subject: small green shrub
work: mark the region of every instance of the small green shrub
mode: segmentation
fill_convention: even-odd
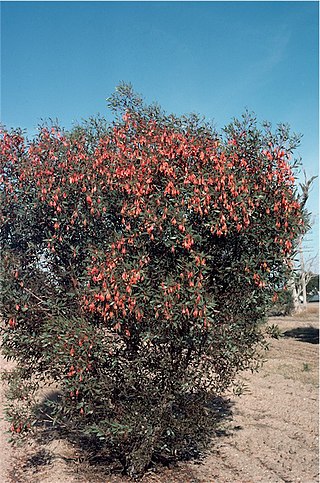
[[[266,333],[271,337],[277,339],[279,339],[282,335],[281,330],[278,325],[274,324],[270,324],[272,325],[268,325],[266,329]]]
[[[303,367],[302,371],[305,372],[309,372],[311,369],[310,365],[307,363],[303,363]]]

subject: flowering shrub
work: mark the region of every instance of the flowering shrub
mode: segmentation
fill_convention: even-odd
[[[165,115],[157,106],[146,107],[128,86],[122,85],[110,101],[118,116],[111,126],[101,119],[93,119],[69,132],[53,127],[42,127],[34,140],[28,142],[20,131],[3,131],[1,135],[1,257],[3,334],[2,349],[5,356],[17,362],[16,369],[10,374],[12,403],[7,410],[13,434],[31,430],[37,417],[39,386],[55,383],[59,389],[59,398],[52,404],[53,424],[66,428],[69,433],[95,440],[118,458],[130,474],[141,473],[154,457],[184,455],[203,422],[204,406],[208,394],[219,394],[230,385],[239,371],[256,365],[256,346],[263,343],[262,325],[268,305],[290,271],[290,256],[296,239],[304,231],[304,214],[300,206],[290,160],[297,141],[283,125],[274,134],[268,124],[259,132],[255,119],[247,114],[219,134],[193,116],[180,118]]]

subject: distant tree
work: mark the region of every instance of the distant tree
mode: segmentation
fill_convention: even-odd
[[[192,453],[200,433],[203,445],[208,439],[210,412],[208,398],[222,393],[233,381],[240,370],[257,367],[257,347],[265,344],[263,324],[267,310],[291,272],[292,252],[305,229],[305,217],[296,188],[291,157],[299,139],[290,135],[288,127],[280,124],[274,133],[268,123],[258,128],[255,116],[245,113],[241,120],[234,120],[219,134],[196,116],[178,117],[164,114],[157,105],[146,106],[129,85],[121,84],[109,101],[115,113],[115,122],[109,126],[104,119],[92,119],[69,132],[43,126],[35,138],[28,143],[21,131],[2,131],[0,149],[2,213],[0,217],[2,345],[3,354],[16,362],[16,367],[8,376],[11,392],[7,412],[13,436],[33,429],[39,414],[39,387],[55,383],[61,393],[50,409],[53,426],[62,428],[73,438],[86,438],[122,462],[124,471],[132,475],[142,474],[153,458],[171,459]]]
[[[307,307],[307,286],[312,276],[312,272],[311,269],[317,256],[311,258],[305,259],[303,244],[306,233],[310,230],[312,225],[311,220],[311,213],[305,212],[305,233],[301,236],[297,245],[297,249],[294,257],[295,261],[295,267],[291,281],[292,295],[293,296],[294,310],[298,312]],[[307,203],[312,185],[317,176],[313,176],[308,179],[305,171],[303,171],[304,175],[304,182],[300,183],[301,192],[299,198],[301,206],[304,209]]]
[[[314,295],[318,293],[319,293],[319,274],[309,273],[309,280],[307,284],[307,295],[310,296]]]

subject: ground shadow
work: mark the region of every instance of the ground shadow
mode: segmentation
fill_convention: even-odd
[[[62,433],[62,429],[55,421],[55,405],[58,404],[62,396],[61,392],[57,390],[53,390],[48,392],[44,398],[40,401],[38,405],[35,413],[36,419],[34,426],[38,430],[35,435],[35,440],[40,444],[46,444],[55,439],[60,438]]]
[[[52,454],[48,451],[44,449],[42,449],[37,452],[31,455],[26,462],[24,466],[24,468],[28,468],[29,467],[34,469],[43,466],[50,464],[52,460]]]
[[[285,331],[283,334],[284,337],[293,338],[294,338],[300,341],[315,344],[319,344],[319,329],[311,326],[307,327],[300,327],[293,329]]]
[[[35,439],[42,446],[56,439],[64,439],[77,448],[77,461],[81,464],[82,470],[115,475],[125,475],[123,461],[107,447],[89,437],[69,434],[64,428],[54,424],[54,413],[53,408],[62,396],[58,391],[53,391],[45,396],[38,406],[37,421],[36,425],[38,430]],[[195,432],[184,440],[184,443],[180,442],[179,454],[175,456],[168,456],[160,451],[154,453],[148,469],[152,470],[170,467],[179,461],[192,461],[200,463],[210,446],[209,442],[217,438],[229,436],[230,432],[227,428],[225,423],[232,420],[234,402],[229,399],[208,394],[203,401],[199,397],[199,401],[203,408],[202,416],[196,415],[199,419],[199,431]],[[196,394],[189,393],[182,396],[176,409],[177,419],[181,420],[182,427],[190,422],[196,416],[192,409],[199,412],[200,408],[195,410],[198,399]],[[43,450],[28,459],[28,466],[33,468],[35,472],[43,465],[50,463],[50,454]],[[185,412],[181,410],[182,406],[186,408]],[[68,462],[72,463],[68,457]]]

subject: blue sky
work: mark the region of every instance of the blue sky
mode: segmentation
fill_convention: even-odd
[[[166,111],[178,114],[196,112],[204,115],[220,128],[243,112],[245,108],[255,112],[259,120],[289,123],[293,131],[303,133],[303,140],[298,152],[309,175],[318,175],[319,137],[318,59],[319,7],[317,2],[1,2],[1,121],[8,127],[23,127],[33,134],[41,119],[58,118],[62,126],[70,128],[72,123],[97,113],[106,114],[106,99],[120,81],[131,82],[136,90],[148,101],[158,101]],[[307,237],[308,257],[318,252],[318,180],[310,197],[309,208],[317,219],[313,230]]]

